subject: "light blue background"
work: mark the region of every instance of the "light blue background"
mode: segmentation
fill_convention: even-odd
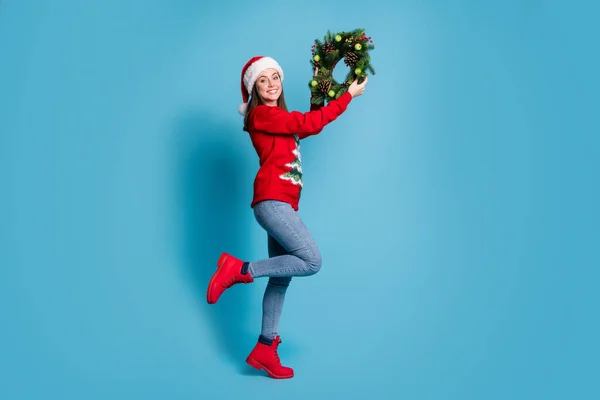
[[[32,1],[3,0],[0,9],[0,399],[329,399],[578,399],[597,398],[598,356],[598,156],[598,9],[590,3],[538,1],[336,1],[300,3],[178,0]],[[220,252],[228,251],[248,260],[266,257],[266,238],[249,208],[257,159],[238,114],[240,69],[250,56],[273,55],[284,68],[286,97],[290,108],[307,111],[310,46],[327,32],[362,28],[376,41],[372,61],[377,73],[350,109],[320,135],[302,142],[305,182],[300,212],[320,246],[325,261],[320,274],[291,282],[281,323],[283,362],[295,368],[295,379],[275,382],[245,367],[244,360],[258,337],[264,280],[231,289],[215,307],[206,305],[205,288]]]

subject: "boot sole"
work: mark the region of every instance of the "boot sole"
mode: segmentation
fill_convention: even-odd
[[[293,377],[294,376],[293,372],[291,375],[276,375],[263,365],[255,360],[249,357],[246,360],[247,364],[258,370],[265,370],[269,376],[275,379],[288,379]]]
[[[216,275],[216,271],[211,278],[211,279],[208,286],[207,293],[207,302],[210,304],[214,304],[219,300],[217,299],[216,301],[212,302],[210,300],[210,289],[212,286],[217,274]],[[222,253],[217,263],[217,272],[224,264],[228,257],[228,255],[224,253]]]

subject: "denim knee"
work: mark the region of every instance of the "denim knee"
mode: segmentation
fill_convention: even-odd
[[[315,246],[314,246],[309,250],[311,251],[311,255],[306,259],[305,260],[312,274],[316,274],[321,269],[322,261],[321,255],[319,249]]]

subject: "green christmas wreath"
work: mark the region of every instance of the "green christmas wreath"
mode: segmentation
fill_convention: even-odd
[[[318,38],[312,48],[312,58],[310,62],[313,68],[313,73],[318,67],[318,72],[309,83],[312,104],[322,104],[338,98],[347,91],[352,82],[358,78],[358,83],[362,83],[369,72],[374,75],[375,71],[371,65],[369,51],[374,49],[373,39],[366,36],[364,29],[357,29],[350,32],[340,32],[334,35],[330,30],[321,42]],[[337,83],[333,77],[333,71],[337,64],[342,58],[349,70],[343,83]]]

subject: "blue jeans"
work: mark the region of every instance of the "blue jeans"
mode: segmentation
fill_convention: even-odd
[[[319,250],[310,233],[295,210],[288,203],[271,200],[266,200],[254,205],[254,212],[256,220],[267,233],[269,258],[248,263],[248,272],[253,278],[264,277],[269,277],[263,300],[262,336],[269,339],[273,339],[277,336],[277,332],[285,295],[292,277],[297,276],[311,276],[320,270],[322,261]]]

